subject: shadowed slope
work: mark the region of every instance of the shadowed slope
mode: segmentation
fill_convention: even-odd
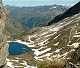
[[[65,18],[70,17],[74,15],[79,13],[80,11],[80,2],[77,3],[77,4],[73,6],[65,12],[64,13],[57,16],[52,20],[48,23],[48,25],[52,25],[51,24],[59,22],[59,21],[64,19]]]

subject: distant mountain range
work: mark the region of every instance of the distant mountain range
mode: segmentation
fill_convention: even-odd
[[[69,8],[64,6],[58,5],[51,5],[49,6],[44,6],[30,7],[21,7],[7,6],[7,7],[9,11],[9,17],[7,27],[8,31],[13,35],[20,34],[20,33],[25,31],[26,30],[36,27],[45,26],[49,24],[47,23],[51,20],[56,16],[60,14],[61,14]]]

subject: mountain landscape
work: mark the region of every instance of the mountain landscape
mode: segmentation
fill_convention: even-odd
[[[16,7],[8,6],[7,5],[5,9],[2,3],[2,0],[1,0],[0,5],[1,8],[0,13],[1,18],[0,19],[0,47],[0,68],[80,68],[80,2],[79,2],[75,5],[70,8],[59,5],[42,6],[34,7]],[[7,11],[8,12],[9,10],[9,15],[8,15]],[[8,45],[9,43],[9,47]]]
[[[48,22],[54,18],[56,16],[62,13],[68,9],[68,7],[59,5],[50,5],[48,6],[42,6],[28,7],[20,7],[10,6],[6,6],[6,7],[9,11],[9,16],[8,21],[9,21],[7,25],[7,30],[13,35],[17,35],[24,32],[29,30],[35,27],[40,27],[48,25]]]
[[[28,47],[32,48],[32,49],[34,52],[34,59],[36,60],[38,67],[39,68],[80,68],[80,45],[79,47],[80,43],[80,14],[79,12],[80,10],[78,9],[78,13],[74,13],[73,15],[74,10],[71,14],[71,12],[68,11],[68,13],[69,13],[73,16],[69,16],[61,20],[53,25],[43,27],[35,28],[31,30],[27,33],[27,32],[22,36],[21,36],[18,38],[16,38],[23,41],[21,42],[26,42],[28,43]],[[77,9],[78,7],[76,7],[77,3],[74,7],[73,5],[73,9]],[[69,10],[71,11],[73,10],[70,10],[71,8]],[[18,62],[19,64],[21,63],[19,62]],[[62,17],[64,14],[63,12],[63,14]],[[78,4],[80,4],[79,2]],[[18,42],[20,42],[19,40]],[[10,62],[12,62],[11,60]]]

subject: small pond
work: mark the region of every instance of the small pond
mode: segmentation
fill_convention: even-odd
[[[32,49],[26,45],[16,42],[10,42],[9,47],[9,54],[12,55],[19,55],[32,52]]]

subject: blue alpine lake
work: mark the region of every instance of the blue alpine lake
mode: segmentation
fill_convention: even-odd
[[[20,55],[26,53],[32,52],[32,49],[29,47],[23,44],[16,42],[10,42],[9,47],[9,54],[12,55]]]

